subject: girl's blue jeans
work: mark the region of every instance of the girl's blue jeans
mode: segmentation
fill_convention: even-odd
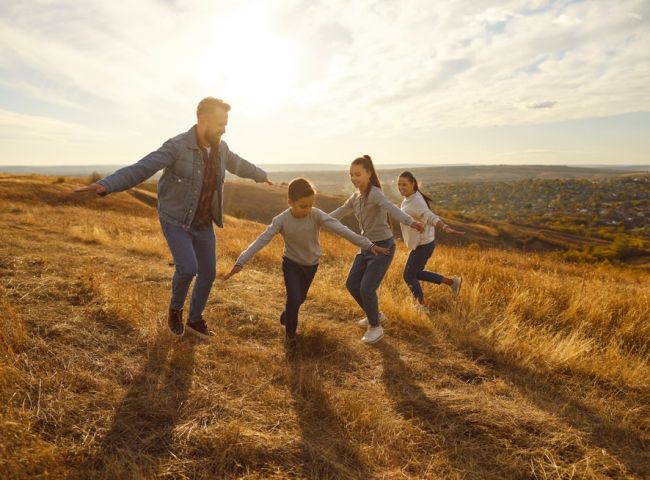
[[[419,246],[410,252],[403,273],[403,278],[409,287],[415,298],[418,300],[423,300],[423,292],[420,284],[420,280],[437,284],[441,284],[444,277],[437,273],[424,270],[427,262],[432,255],[435,248],[435,240],[429,243]]]
[[[393,237],[386,240],[374,242],[377,245],[389,249],[389,255],[380,254],[375,256],[368,250],[363,250],[356,256],[348,274],[346,283],[346,287],[356,301],[366,314],[369,324],[374,327],[379,325],[379,312],[377,291],[391,263],[395,253],[395,242]]]

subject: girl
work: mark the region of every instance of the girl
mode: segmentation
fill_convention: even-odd
[[[366,314],[366,318],[359,321],[358,325],[368,329],[361,340],[369,345],[383,339],[383,329],[380,324],[386,318],[378,309],[377,290],[393,258],[395,251],[395,243],[388,217],[420,231],[424,230],[422,225],[391,203],[382,192],[380,183],[370,156],[365,155],[354,160],[350,167],[350,177],[353,185],[358,189],[342,206],[329,214],[338,220],[353,212],[363,235],[379,246],[389,249],[389,256],[373,256],[362,250],[355,258],[348,275],[346,287],[356,301]]]
[[[380,252],[382,257],[389,254],[389,250],[377,245],[352,231],[338,221],[317,208],[313,208],[315,191],[310,182],[302,177],[291,181],[288,188],[288,209],[275,217],[265,231],[240,255],[231,271],[225,276],[224,280],[241,271],[246,262],[271,241],[276,234],[281,234],[285,243],[282,267],[286,290],[286,301],[285,308],[280,317],[280,323],[285,326],[286,337],[291,343],[295,341],[299,308],[305,300],[316,272],[321,254],[319,239],[319,232],[321,227],[331,231],[343,237],[367,251],[369,256],[377,256]]]
[[[410,171],[404,171],[398,178],[398,188],[404,199],[401,205],[402,211],[423,223],[425,227],[423,232],[414,232],[407,228],[401,228],[404,241],[410,251],[403,273],[403,277],[417,301],[416,310],[427,313],[429,309],[425,306],[423,293],[419,280],[440,284],[443,283],[451,287],[454,297],[459,294],[462,281],[461,277],[448,278],[437,273],[424,270],[426,264],[435,249],[435,226],[439,227],[446,233],[460,235],[465,234],[448,226],[434,213],[430,209],[431,198],[421,192],[416,179]]]

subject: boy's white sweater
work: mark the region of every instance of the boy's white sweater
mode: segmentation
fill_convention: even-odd
[[[401,210],[417,221],[421,222],[425,228],[423,233],[402,224],[400,225],[403,239],[408,249],[413,250],[419,246],[427,244],[435,240],[435,225],[440,219],[437,215],[430,210],[427,205],[425,200],[420,192],[416,191],[411,195],[403,200],[401,206]]]

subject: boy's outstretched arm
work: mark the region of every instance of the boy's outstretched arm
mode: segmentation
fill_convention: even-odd
[[[243,266],[237,264],[236,263],[228,274],[227,274],[223,277],[223,281],[227,281],[229,278],[238,273],[243,269]]]
[[[223,277],[224,282],[232,276],[240,272],[245,264],[260,250],[266,246],[272,239],[272,238],[282,230],[283,216],[281,214],[273,218],[272,222],[260,236],[248,246],[246,250],[240,254],[230,272]]]

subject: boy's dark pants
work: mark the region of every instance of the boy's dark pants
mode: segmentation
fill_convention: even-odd
[[[300,265],[284,256],[282,266],[286,290],[285,322],[286,334],[291,337],[295,336],[297,325],[299,308],[305,300],[309,289],[318,267],[318,264],[311,266]]]

